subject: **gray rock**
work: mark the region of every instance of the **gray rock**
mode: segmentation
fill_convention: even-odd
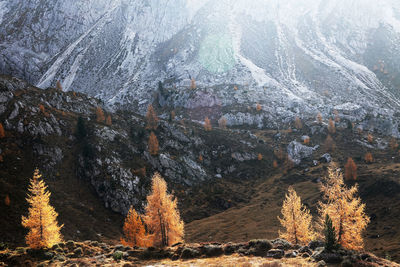
[[[322,155],[319,160],[322,162],[328,163],[331,162],[332,158],[330,154],[328,153],[326,153]]]
[[[301,161],[306,158],[310,158],[312,156],[313,152],[317,150],[320,146],[316,146],[312,147],[306,146],[296,141],[292,141],[288,146],[287,149],[288,155],[290,158],[296,165],[300,164]]]
[[[284,250],[280,249],[270,249],[267,253],[266,257],[271,257],[276,259],[280,259],[284,257]]]

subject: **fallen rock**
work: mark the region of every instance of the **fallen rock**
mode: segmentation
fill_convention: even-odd
[[[280,249],[272,249],[267,252],[267,257],[271,257],[277,259],[283,258],[284,254],[284,250]]]

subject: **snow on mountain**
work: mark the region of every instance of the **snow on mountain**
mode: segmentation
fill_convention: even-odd
[[[154,0],[144,1],[119,0],[107,1],[89,0],[73,5],[67,1],[0,1],[0,72],[25,78],[43,88],[54,85],[57,80],[61,81],[65,90],[78,90],[101,98],[108,104],[143,110],[155,97],[160,80],[165,88],[175,88],[160,102],[173,106],[192,108],[217,103],[226,106],[237,104],[242,105],[254,105],[257,101],[265,106],[276,106],[268,111],[272,113],[282,108],[307,115],[312,115],[317,111],[329,113],[334,106],[351,102],[369,109],[379,109],[379,113],[392,114],[400,108],[398,87],[400,83],[399,73],[400,5],[396,0],[291,0],[282,2],[278,0],[228,1],[172,0],[168,1]],[[210,102],[194,101],[200,95],[207,95],[214,99]],[[200,92],[190,92],[189,85],[193,77]],[[236,92],[231,91],[235,85],[240,89]]]

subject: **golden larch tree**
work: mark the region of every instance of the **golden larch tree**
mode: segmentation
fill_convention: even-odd
[[[110,126],[112,125],[112,120],[111,115],[108,115],[106,119],[106,124]]]
[[[331,152],[335,151],[336,147],[335,143],[332,137],[330,136],[332,135],[328,135],[324,143],[324,150],[327,152]]]
[[[149,138],[148,144],[149,152],[152,155],[158,155],[159,149],[159,145],[158,140],[156,136],[153,132],[151,132]]]
[[[370,133],[368,133],[367,138],[368,142],[372,144],[374,139],[372,134]]]
[[[278,217],[281,224],[285,229],[285,232],[279,231],[279,237],[287,240],[295,244],[301,244],[305,245],[313,239],[314,235],[312,224],[312,217],[309,210],[302,204],[301,199],[293,188],[294,187],[290,186],[286,195],[286,199],[284,200],[281,212],[283,216],[283,218]]]
[[[348,158],[347,163],[345,165],[345,179],[348,180],[356,180],[357,178],[357,166],[352,158]]]
[[[147,122],[146,129],[151,129],[156,130],[158,126],[158,120],[159,120],[151,103],[148,107],[146,115],[146,120]]]
[[[257,111],[261,111],[262,109],[261,105],[258,103],[256,105],[256,109]]]
[[[58,80],[57,79],[56,85],[56,89],[60,91],[63,91],[63,89],[60,81]]]
[[[258,153],[257,159],[260,161],[264,158],[263,157],[261,153]]]
[[[8,194],[7,194],[4,200],[4,204],[7,206],[10,206],[10,202],[11,202]]]
[[[96,110],[96,121],[99,122],[104,122],[105,120],[105,116],[103,110],[102,111],[101,107],[97,107]]]
[[[149,231],[153,236],[153,245],[161,247],[168,246],[183,241],[184,231],[184,224],[180,217],[179,211],[177,207],[177,199],[170,194],[167,193],[167,185],[164,179],[157,173],[155,173],[152,178],[152,185],[151,192],[147,197],[147,204],[145,211],[144,221]]]
[[[278,163],[275,159],[273,162],[273,168],[277,168],[278,167]]]
[[[339,112],[336,110],[333,111],[334,115],[334,121],[336,122],[340,122],[340,119]]]
[[[212,126],[210,121],[208,117],[206,117],[204,123],[204,127],[206,131],[210,131],[212,130]]]
[[[316,117],[317,122],[321,124],[323,120],[322,115],[321,113],[318,113]]]
[[[296,117],[295,120],[295,125],[296,129],[302,129],[303,126],[300,118],[298,117]]]
[[[226,129],[227,121],[225,117],[221,117],[218,122],[220,128],[225,129]]]
[[[200,162],[203,162],[203,157],[201,153],[198,158],[199,163]]]
[[[171,121],[175,120],[176,114],[174,110],[173,109],[170,113],[170,119]]]
[[[137,213],[133,206],[131,206],[126,217],[124,222],[123,229],[124,236],[121,240],[121,243],[126,246],[135,247],[133,246],[142,247],[147,247],[152,245],[151,236],[147,234],[143,223],[141,217]]]
[[[328,126],[328,132],[331,134],[335,134],[336,132],[335,122],[331,119],[329,119]]]
[[[310,137],[306,137],[306,139],[305,137],[303,141],[305,145],[309,145],[310,143]]]
[[[5,131],[2,123],[0,123],[0,138],[4,138],[5,136]]]
[[[355,196],[359,189],[357,185],[347,188],[344,183],[343,176],[339,169],[337,168],[335,163],[331,163],[328,169],[328,174],[321,185],[321,190],[323,194],[323,201],[319,203],[320,225],[323,225],[327,214],[332,219],[333,226],[336,230],[337,242],[346,249],[359,250],[363,248],[363,241],[362,234],[369,222],[369,218],[365,213],[365,204],[362,203],[360,198]]]
[[[368,152],[367,154],[366,152],[364,159],[366,163],[372,163],[374,161],[372,153]]]
[[[30,230],[29,231],[25,238],[28,246],[34,249],[47,248],[52,246],[57,243],[61,242],[62,238],[60,232],[63,225],[59,226],[57,222],[57,217],[58,215],[54,208],[49,203],[51,194],[47,189],[47,187],[42,179],[38,169],[35,169],[33,177],[30,182],[28,198],[26,199],[30,206],[27,217],[22,216],[22,225]]]
[[[190,89],[196,89],[196,82],[194,78],[192,78],[191,81]]]

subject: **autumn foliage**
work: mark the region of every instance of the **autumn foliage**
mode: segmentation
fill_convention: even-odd
[[[333,138],[329,135],[328,135],[324,143],[324,150],[328,152],[333,152],[336,148],[335,142],[334,142]]]
[[[99,107],[97,107],[96,110],[96,121],[99,122],[104,122],[105,120],[105,116],[103,110]]]
[[[112,125],[112,120],[110,115],[108,115],[106,119],[106,124],[110,126]]]
[[[260,161],[264,158],[263,157],[261,153],[258,153],[257,159]]]
[[[221,117],[218,122],[220,128],[225,129],[226,129],[227,121],[225,117]]]
[[[367,139],[369,143],[373,143],[373,141],[374,139],[372,134],[368,133],[367,138]]]
[[[162,247],[174,244],[183,240],[184,232],[184,223],[180,218],[180,214],[177,205],[177,198],[174,199],[172,195],[167,193],[167,185],[164,179],[158,173],[154,173],[152,180],[152,187],[150,195],[147,196],[147,204],[145,211],[144,221],[149,231],[153,237],[153,246],[157,246]]]
[[[147,122],[146,129],[151,129],[156,130],[158,126],[158,118],[156,114],[152,105],[150,104],[148,107],[146,115],[146,120]]]
[[[136,212],[133,206],[131,206],[127,215],[124,222],[123,228],[124,238],[121,238],[121,243],[126,246],[135,247],[133,246],[142,247],[147,247],[152,245],[151,238],[146,232],[144,225],[141,218]]]
[[[361,199],[355,196],[358,191],[357,185],[347,188],[344,183],[343,176],[334,163],[332,163],[328,169],[328,174],[321,185],[321,190],[323,194],[323,202],[319,202],[320,225],[324,225],[327,214],[331,218],[333,226],[336,231],[337,242],[346,249],[359,250],[363,248],[363,241],[362,234],[369,222],[369,218],[365,215],[365,204],[361,203]]]
[[[4,204],[7,206],[10,206],[10,199],[8,194],[7,194],[4,200]]]
[[[59,80],[56,82],[56,89],[60,91],[64,91],[63,90],[62,86]]]
[[[192,78],[191,81],[190,89],[196,89],[196,82],[194,78]]]
[[[316,117],[316,119],[318,123],[322,123],[323,119],[321,113],[318,113]]]
[[[303,141],[305,145],[309,145],[310,141],[310,139],[311,138],[307,137],[303,139],[305,140]]]
[[[300,118],[298,117],[296,117],[295,120],[295,125],[296,129],[302,129],[303,126]]]
[[[159,145],[158,140],[156,136],[153,132],[151,132],[149,138],[148,144],[149,152],[152,155],[158,155],[159,149]]]
[[[258,103],[256,105],[256,109],[257,111],[261,111],[262,109],[261,105]]]
[[[368,152],[369,153],[366,153],[364,158],[366,163],[372,163],[373,161],[373,157],[372,153]]]
[[[35,249],[50,247],[55,244],[61,242],[62,238],[59,230],[64,226],[58,226],[57,219],[58,214],[49,202],[51,193],[47,191],[47,187],[42,179],[38,169],[35,169],[33,177],[30,181],[29,192],[27,200],[29,204],[29,212],[28,217],[22,216],[22,225],[30,230],[29,231],[25,238],[28,246]]]
[[[2,123],[0,123],[0,138],[4,138],[5,136],[5,131]]]
[[[212,126],[210,121],[208,117],[206,117],[204,123],[204,127],[206,131],[210,131],[212,130]]]
[[[285,229],[285,232],[279,232],[279,237],[287,240],[295,244],[306,244],[313,239],[314,235],[313,229],[311,224],[312,218],[309,210],[302,204],[301,199],[293,188],[294,187],[290,186],[286,195],[286,199],[284,200],[281,212],[283,216],[283,218],[278,217],[281,224]]]
[[[328,132],[331,134],[335,134],[336,132],[335,122],[331,119],[329,119],[328,126]]]
[[[345,166],[345,179],[348,180],[356,180],[357,176],[357,166],[352,158],[350,156],[350,159],[349,157]]]

